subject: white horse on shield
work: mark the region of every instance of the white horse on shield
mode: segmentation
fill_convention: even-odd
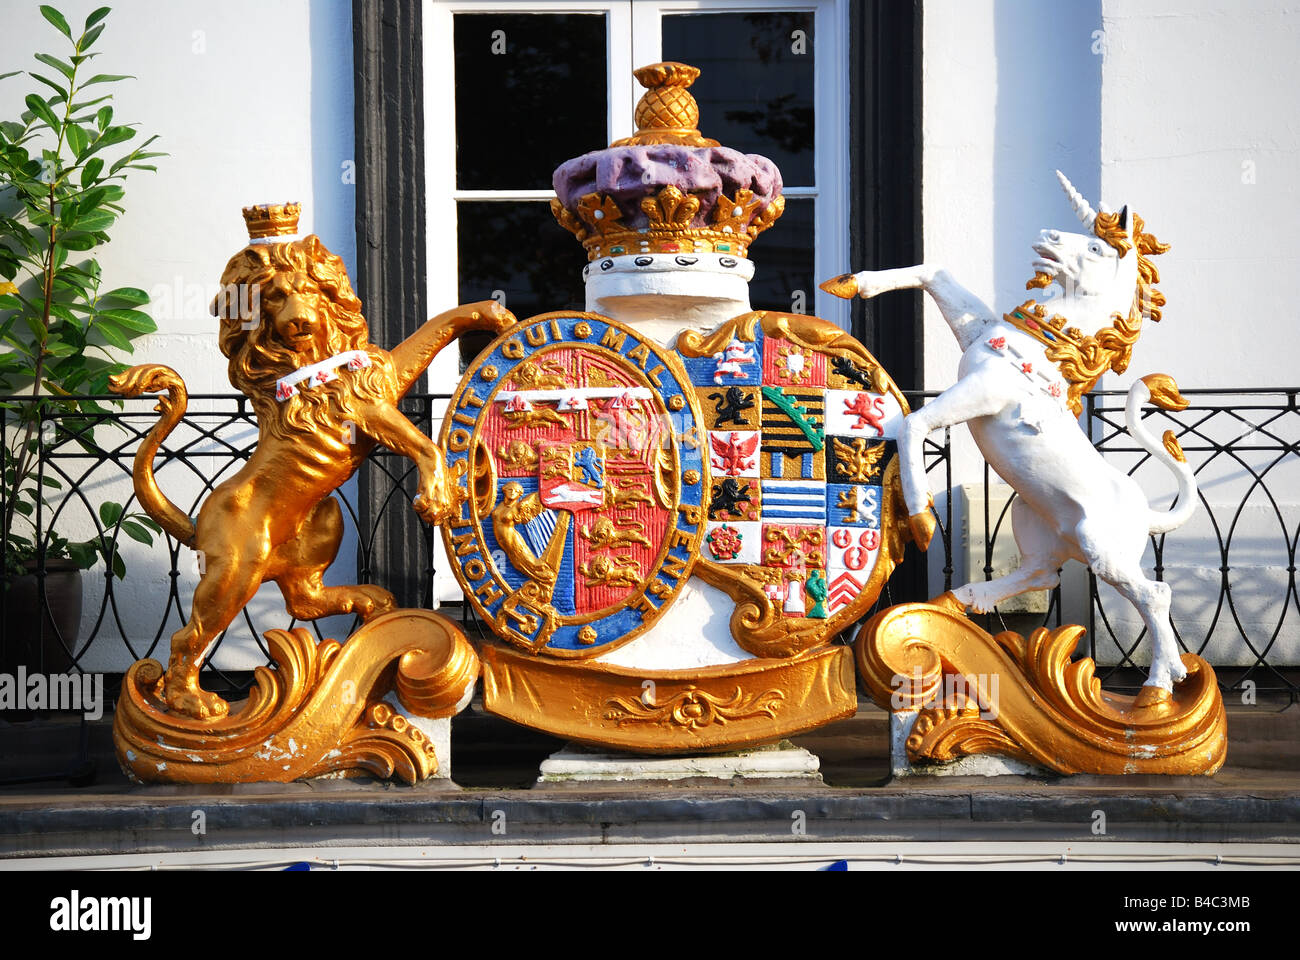
[[[874,297],[885,291],[920,287],[933,298],[963,350],[957,383],[904,419],[898,442],[903,490],[917,544],[928,545],[935,526],[922,456],[923,441],[931,431],[965,422],[987,462],[1018,494],[1013,509],[1014,534],[1023,562],[1014,573],[990,581],[969,583],[953,591],[957,601],[981,613],[1022,592],[1055,587],[1064,561],[1074,557],[1135,604],[1155,644],[1147,685],[1168,691],[1187,675],[1170,621],[1171,588],[1144,575],[1141,563],[1148,535],[1172,531],[1190,519],[1198,500],[1194,477],[1172,432],[1159,441],[1143,425],[1140,407],[1149,401],[1167,410],[1187,406],[1172,378],[1158,374],[1143,378],[1130,388],[1125,411],[1128,429],[1144,449],[1174,472],[1179,498],[1171,511],[1155,512],[1135,480],[1105,462],[1078,424],[1082,397],[1107,369],[1124,373],[1145,316],[1157,322],[1165,299],[1155,287],[1160,277],[1149,257],[1168,251],[1126,207],[1115,214],[1103,205],[1096,212],[1058,170],[1057,174],[1087,234],[1045,229],[1031,246],[1037,255],[1028,290],[1060,286],[1060,296],[1028,301],[1001,318],[939,266],[927,265],[847,274],[824,283],[821,288],[841,297]]]

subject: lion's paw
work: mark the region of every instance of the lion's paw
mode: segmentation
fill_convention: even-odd
[[[503,332],[518,323],[516,316],[509,310],[496,301],[487,301],[490,305],[487,309],[487,316],[494,321],[497,332]]]
[[[168,684],[164,687],[163,696],[169,710],[200,720],[215,720],[227,716],[229,712],[229,703],[217,695],[194,686]]]
[[[369,585],[359,585],[354,588],[358,596],[353,603],[353,611],[364,620],[368,620],[385,613],[390,612],[396,608],[396,601],[392,593],[380,587]]]
[[[414,510],[418,517],[427,525],[436,526],[441,518],[441,511],[436,503],[431,498],[424,496],[417,496],[412,504]]]

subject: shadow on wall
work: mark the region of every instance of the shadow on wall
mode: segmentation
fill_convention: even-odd
[[[1030,243],[1047,227],[1075,230],[1080,228],[1053,174],[1059,167],[1095,206],[1100,198],[1101,78],[1104,46],[1102,0],[997,0],[993,7],[998,86],[995,111],[994,204],[994,248],[995,310],[1007,311],[1028,297],[1023,284],[1032,276]]]
[[[353,46],[351,4],[346,0],[315,0],[309,6],[310,76],[303,81],[310,83],[312,199],[311,224],[328,249],[343,259],[354,286],[357,278],[355,210],[356,184],[353,95]],[[323,577],[328,586],[355,583],[359,544],[355,524],[348,521],[336,560]],[[354,618],[348,617],[324,618],[317,624],[325,637],[346,638]],[[355,503],[358,495],[358,479],[354,476],[338,491],[346,501]]]
[[[312,185],[313,203],[310,213],[314,231],[330,250],[342,258],[354,283],[356,274],[355,205],[355,177],[351,5],[345,0],[315,0],[309,7],[310,51],[310,76],[302,79],[310,84]]]

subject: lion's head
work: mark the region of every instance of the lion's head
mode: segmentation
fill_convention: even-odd
[[[395,400],[394,378],[388,354],[369,343],[368,328],[341,259],[328,251],[315,234],[290,242],[249,245],[229,261],[221,277],[221,289],[210,309],[220,320],[219,346],[227,358],[230,383],[251,399],[262,429],[276,436],[322,428],[336,429],[339,424],[353,418],[357,401]],[[276,380],[303,367],[354,349],[367,352],[372,366],[340,374],[339,380],[299,392],[283,402],[275,399]]]

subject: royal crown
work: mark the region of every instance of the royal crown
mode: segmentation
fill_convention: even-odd
[[[301,202],[287,202],[278,204],[259,204],[243,208],[242,212],[245,220],[250,241],[282,236],[292,236],[298,234],[298,225],[301,212]]]
[[[634,112],[638,129],[633,136],[614,141],[607,149],[594,151],[564,163],[556,170],[552,181],[558,197],[550,202],[555,219],[583,243],[590,260],[627,255],[666,253],[715,253],[744,258],[752,241],[779,218],[785,208],[779,169],[765,157],[740,153],[703,136],[697,127],[700,108],[688,89],[701,71],[686,64],[667,62],[642,67],[633,74],[646,89]]]

